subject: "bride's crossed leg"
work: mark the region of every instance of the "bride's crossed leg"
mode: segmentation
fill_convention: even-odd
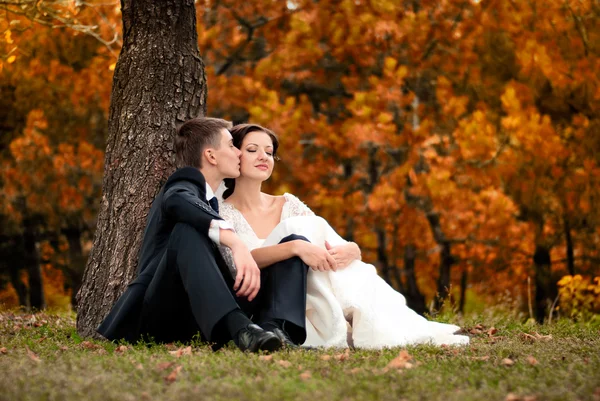
[[[310,271],[308,276],[307,299],[307,338],[306,345],[347,347],[347,321],[351,323],[351,340],[356,347],[377,348],[429,342],[436,344],[468,344],[468,337],[453,335],[460,327],[428,321],[407,307],[404,296],[396,291],[377,275],[375,266],[356,260],[341,270],[324,272]],[[332,247],[347,243],[323,218],[316,216],[298,216],[286,219],[279,223],[265,241],[263,246],[276,245],[283,238],[291,234],[297,234],[305,237],[312,243],[324,248],[326,240]]]

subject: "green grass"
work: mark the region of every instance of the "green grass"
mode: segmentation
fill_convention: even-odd
[[[400,349],[376,351],[352,350],[346,355],[340,350],[305,351],[284,351],[268,356],[245,354],[232,347],[213,353],[207,345],[195,344],[181,356],[173,355],[183,345],[129,345],[125,350],[117,344],[99,341],[85,341],[75,332],[73,315],[45,314],[30,315],[2,312],[0,318],[0,400],[274,400],[291,399],[324,400],[507,400],[600,400],[600,327],[562,320],[549,325],[523,324],[513,319],[488,317],[457,322],[473,332],[471,345],[463,348],[420,346],[406,348],[413,368],[387,369],[388,363],[399,355]],[[498,331],[491,336],[487,332],[493,325]],[[478,323],[484,327],[473,330]]]

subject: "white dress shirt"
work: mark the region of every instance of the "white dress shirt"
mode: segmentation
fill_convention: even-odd
[[[212,220],[210,224],[208,235],[211,240],[218,246],[220,246],[220,229],[227,229],[235,231],[231,223],[224,220]],[[206,200],[208,201],[215,196],[214,192],[208,183],[206,183]]]

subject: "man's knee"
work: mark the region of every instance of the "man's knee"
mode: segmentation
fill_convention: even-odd
[[[283,238],[280,242],[280,243],[291,242],[289,241],[300,240],[310,242],[306,237],[299,235],[295,234],[291,234]]]

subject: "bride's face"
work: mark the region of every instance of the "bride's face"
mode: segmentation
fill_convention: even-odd
[[[263,181],[267,180],[271,175],[274,168],[273,143],[270,137],[267,133],[260,131],[254,131],[245,136],[241,146],[241,154],[240,176],[255,179]]]

